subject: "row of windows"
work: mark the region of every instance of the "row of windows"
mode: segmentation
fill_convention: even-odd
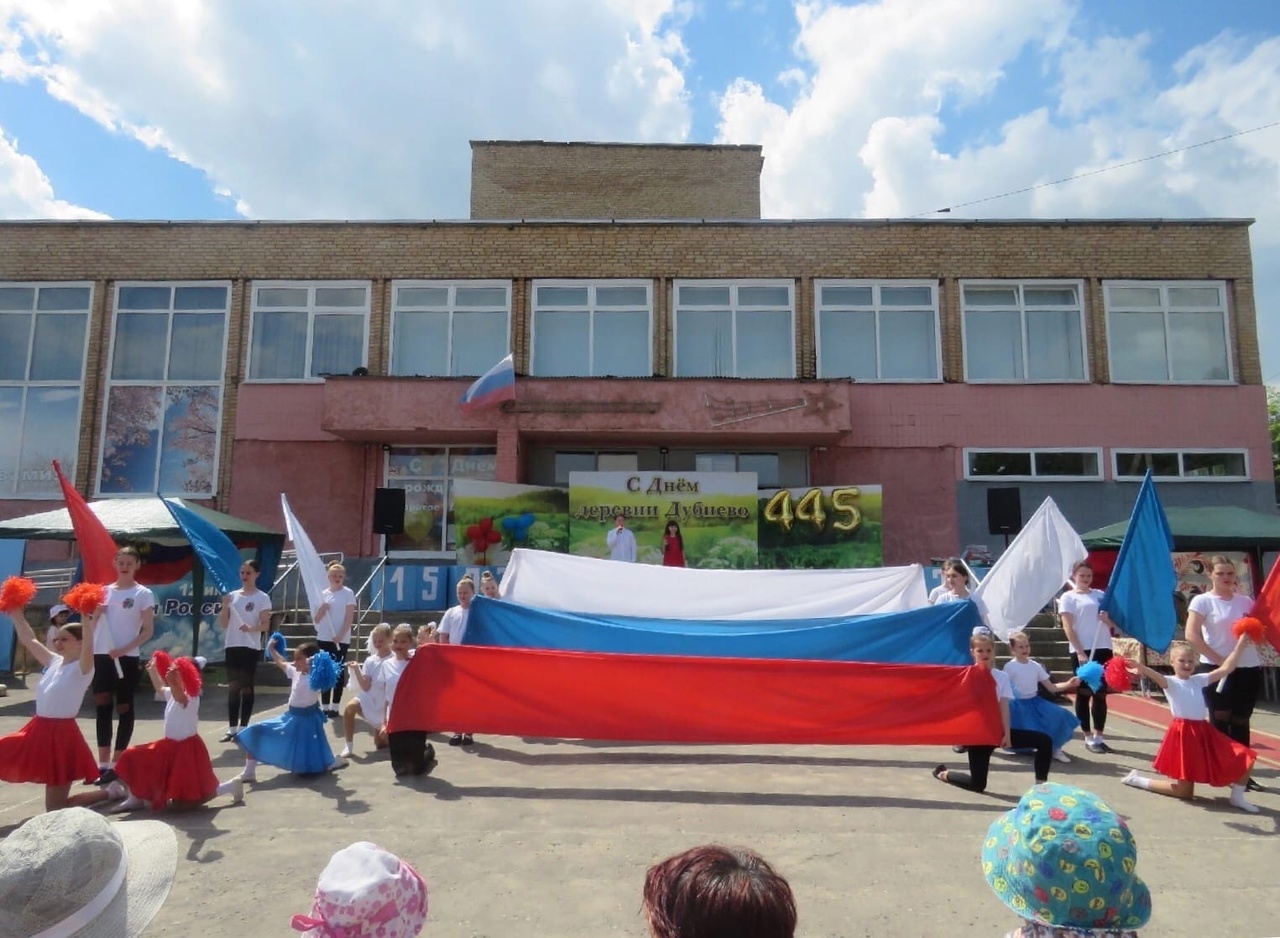
[[[968,449],[964,451],[966,480],[985,480],[1090,481],[1102,479],[1103,449]],[[1112,449],[1111,478],[1118,481],[1140,481],[1148,470],[1163,481],[1249,481],[1247,450],[1162,450]]]

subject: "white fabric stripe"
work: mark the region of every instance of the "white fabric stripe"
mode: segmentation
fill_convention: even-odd
[[[281,501],[288,536],[294,545],[299,571],[307,597],[313,623],[322,602],[322,594],[327,585],[327,577],[324,564],[309,537],[291,510],[285,494],[281,492]]]
[[[91,924],[114,900],[125,879],[128,866],[127,854],[121,849],[119,863],[111,878],[99,893],[91,901],[76,912],[52,926],[32,936],[32,938],[60,938],[71,934]]]

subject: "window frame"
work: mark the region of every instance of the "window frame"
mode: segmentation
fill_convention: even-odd
[[[652,377],[654,373],[654,354],[655,304],[654,281],[650,278],[539,278],[531,281],[529,285],[529,377],[574,378],[603,378],[608,376],[594,374],[594,326],[597,312],[609,313],[611,309],[600,310],[596,301],[596,290],[601,287],[643,287],[646,294],[647,316],[646,365],[644,376],[628,376],[620,379],[625,380],[636,377]],[[542,287],[588,288],[588,301],[583,310],[589,313],[589,328],[587,341],[588,359],[588,374],[565,376],[547,376],[539,373],[537,360],[538,290]]]
[[[1152,478],[1161,483],[1232,483],[1252,481],[1249,453],[1248,449],[1232,447],[1185,448],[1175,447],[1163,448],[1146,446],[1142,447],[1115,446],[1111,448],[1111,471],[1113,480],[1125,482],[1141,482],[1145,474],[1139,475],[1121,474],[1119,461],[1120,453],[1145,454],[1172,454],[1177,456],[1179,465],[1179,476],[1160,475]],[[1186,473],[1184,455],[1212,455],[1217,454],[1237,455],[1243,457],[1244,475],[1214,476],[1190,475]]]
[[[314,384],[324,382],[325,376],[310,376],[313,357],[315,319],[317,314],[314,292],[318,289],[364,288],[366,302],[359,312],[356,307],[322,307],[326,314],[362,315],[363,320],[360,367],[367,367],[369,363],[369,346],[372,312],[372,281],[367,279],[315,280],[304,279],[294,280],[265,279],[248,281],[250,315],[245,345],[244,384]],[[255,329],[259,312],[283,311],[292,309],[270,307],[260,310],[258,303],[259,289],[302,289],[308,290],[306,348],[302,377],[294,378],[275,377],[267,378],[252,378]]]
[[[813,281],[813,294],[816,359],[816,374],[819,380],[837,380],[845,378],[864,384],[935,384],[944,382],[941,334],[939,281],[927,279],[913,279],[821,278]],[[892,315],[899,307],[885,307],[880,301],[881,287],[926,287],[930,288],[933,319],[933,334],[935,378],[882,378],[881,315],[886,312]],[[874,313],[876,350],[875,351],[877,378],[824,374],[822,326],[824,308],[821,300],[823,288],[828,286],[839,287],[872,287],[874,300],[869,308],[854,311]],[[842,309],[829,311],[835,313],[850,311]]]
[[[962,452],[964,479],[968,481],[1000,482],[1011,481],[1038,482],[1086,482],[1105,481],[1103,447],[963,447]],[[997,475],[972,473],[970,469],[971,454],[1002,453],[1027,454],[1031,457],[1032,474],[1017,474]],[[1036,474],[1036,455],[1041,454],[1067,454],[1071,453],[1094,454],[1097,468],[1096,474],[1084,475]]]
[[[750,380],[796,380],[798,376],[796,358],[796,323],[797,319],[796,280],[787,278],[684,278],[671,280],[670,306],[672,319],[671,353],[673,377],[697,380],[721,380],[727,378]],[[728,287],[730,291],[729,309],[731,317],[732,353],[732,375],[681,375],[679,364],[679,330],[680,308],[679,301],[680,289],[685,286],[696,287]],[[789,374],[774,377],[760,378],[753,376],[746,378],[739,374],[738,355],[738,317],[741,312],[749,313],[756,310],[739,310],[738,294],[741,287],[775,287],[786,286],[789,302]]]
[[[1232,342],[1230,294],[1226,280],[1189,280],[1169,279],[1157,280],[1107,279],[1100,283],[1106,335],[1108,368],[1110,380],[1113,384],[1207,386],[1229,386],[1237,384]],[[1201,288],[1211,287],[1218,290],[1221,301],[1221,318],[1227,374],[1227,379],[1178,380],[1172,377],[1169,318],[1171,312],[1175,311],[1168,301],[1168,291],[1170,287]],[[1164,324],[1166,378],[1162,380],[1146,378],[1117,378],[1115,368],[1110,287],[1160,289],[1161,302],[1159,308],[1123,309],[1121,315],[1127,312],[1161,312]],[[1176,311],[1196,311],[1193,307]],[[1165,450],[1144,450],[1152,452],[1165,452]]]
[[[453,372],[454,315],[460,310],[455,301],[458,287],[501,288],[505,294],[505,332],[504,344],[508,353],[511,349],[513,288],[511,280],[491,279],[474,280],[462,279],[397,279],[391,281],[391,313],[388,343],[388,377],[477,377],[480,373],[473,375]],[[398,316],[403,312],[444,312],[448,314],[448,347],[446,353],[448,373],[432,375],[409,375],[395,370]],[[441,308],[411,306],[405,310],[399,303],[399,291],[403,288],[447,288],[449,299],[447,305]],[[464,312],[470,311],[493,312],[487,308],[461,307]]]
[[[383,554],[399,561],[410,560],[438,561],[455,559],[457,555],[456,533],[453,515],[453,499],[454,483],[457,479],[471,477],[455,476],[451,470],[454,456],[469,450],[480,450],[491,451],[496,471],[497,459],[497,447],[488,443],[447,443],[437,444],[426,443],[392,446],[382,459],[381,478],[383,487],[399,488],[398,482],[426,482],[442,481],[444,485],[444,517],[442,521],[441,551],[388,547],[388,540],[393,535],[380,535]],[[446,470],[444,476],[429,474],[414,475],[406,474],[402,475],[390,473],[392,455],[396,452],[407,450],[443,450]]]
[[[226,401],[226,389],[234,284],[232,280],[186,280],[143,281],[131,280],[113,282],[112,305],[110,313],[110,338],[103,364],[103,396],[101,406],[101,422],[97,451],[97,460],[93,483],[94,497],[107,499],[147,497],[157,495],[197,498],[214,498],[218,493],[219,472]],[[210,475],[214,483],[208,492],[176,492],[159,490],[163,443],[163,410],[161,416],[152,487],[148,491],[122,492],[103,492],[102,487],[102,470],[106,454],[111,392],[114,387],[159,387],[163,401],[170,387],[212,387],[218,389],[218,414],[213,446],[213,460]],[[176,289],[188,287],[218,287],[226,290],[226,305],[224,312],[222,345],[218,358],[220,367],[217,379],[169,379],[168,373],[173,334],[173,315],[186,313],[209,314],[213,309],[175,310],[173,303]],[[118,332],[119,300],[121,290],[133,287],[166,288],[171,291],[170,304],[167,310],[128,310],[124,311],[166,317],[165,376],[160,378],[135,378],[115,379],[112,374]]]
[[[25,438],[29,394],[32,389],[76,387],[77,399],[75,427],[77,436],[70,450],[73,459],[63,467],[66,476],[74,480],[79,463],[80,445],[79,430],[85,418],[86,373],[91,334],[94,328],[94,308],[96,297],[96,283],[91,280],[52,281],[48,280],[31,281],[1,280],[0,288],[30,288],[34,290],[31,312],[32,318],[26,353],[26,364],[24,376],[21,380],[0,379],[0,386],[21,388],[21,411],[19,415],[15,471],[12,490],[0,490],[0,500],[17,500],[30,501],[59,500],[63,497],[60,489],[44,494],[19,492],[17,487],[20,480],[22,447]],[[85,319],[84,337],[79,362],[79,378],[75,380],[65,379],[32,379],[30,375],[36,332],[37,318],[41,315],[55,316],[66,315],[83,315]],[[89,292],[88,305],[82,310],[39,310],[39,293],[44,288],[87,288]],[[21,310],[5,310],[17,313]]]
[[[967,278],[958,280],[960,325],[965,383],[1014,385],[1027,384],[1088,384],[1091,380],[1088,334],[1087,299],[1085,281],[1080,278]],[[1076,290],[1082,375],[1077,378],[1027,378],[1029,357],[1028,348],[1027,307],[1023,290],[1028,287],[1071,287]],[[970,375],[970,347],[965,287],[1012,287],[1018,291],[1018,307],[1022,354],[1022,377],[1008,378],[976,378]],[[979,310],[1004,309],[1008,307],[980,307]],[[1067,309],[1064,307],[1045,307],[1045,309]]]

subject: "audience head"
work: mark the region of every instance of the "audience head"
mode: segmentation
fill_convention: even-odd
[[[1043,926],[1077,930],[1103,929],[1114,930],[1141,928],[1151,916],[1150,890],[1136,874],[1137,845],[1124,820],[1095,794],[1076,787],[1042,782],[1026,792],[1016,807],[992,823],[982,847],[982,870],[995,895],[1020,917]]]
[[[653,938],[793,938],[798,915],[790,886],[762,857],[750,850],[704,844],[656,863],[646,872],[643,907]]]
[[[319,876],[311,914],[292,916],[291,928],[313,938],[329,938],[340,935],[344,938],[408,938],[419,935],[428,917],[428,888],[422,878],[410,865],[387,851],[369,842],[357,842],[335,853]]]

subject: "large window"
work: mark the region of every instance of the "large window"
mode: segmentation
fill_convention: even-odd
[[[230,283],[122,283],[117,286],[101,458],[97,489],[100,495],[162,494],[215,495]]]
[[[370,308],[370,290],[367,282],[257,282],[253,285],[252,336],[248,367],[248,379],[258,381],[294,381],[311,380],[328,375],[346,375],[367,364],[368,327]]]
[[[1119,480],[1141,480],[1149,468],[1154,476],[1162,480],[1205,481],[1248,481],[1247,450],[1165,450],[1161,451],[1117,449],[1113,451],[1114,477]]]
[[[1158,383],[1224,383],[1233,380],[1229,358],[1225,285],[1220,282],[1114,282],[1105,283],[1111,377],[1114,382]]]
[[[853,378],[860,381],[938,381],[941,374],[936,283],[919,281],[820,281],[816,284],[818,377],[823,378]]]
[[[652,286],[650,281],[536,281],[533,285],[533,312],[531,374],[535,376],[624,377],[646,377],[652,374],[651,332]]]
[[[510,282],[466,282],[400,281],[394,284],[393,328],[390,374],[398,376],[471,376],[483,374],[509,352]]]
[[[92,286],[86,283],[0,283],[0,498],[60,498],[61,492],[52,469],[52,461],[57,458],[68,477],[74,477],[78,447],[83,380]]]
[[[1097,480],[1101,478],[1101,449],[1074,449],[1052,450],[1030,449],[994,449],[988,450],[966,449],[964,453],[965,463],[965,477],[969,479],[1063,481]]]
[[[966,281],[961,284],[963,313],[966,380],[977,382],[1062,382],[1087,380],[1084,339],[1083,288],[1079,282],[1050,282]]]
[[[406,510],[403,534],[387,536],[386,548],[390,551],[428,556],[453,554],[455,547],[452,482],[457,479],[492,481],[496,478],[496,450],[492,448],[452,447],[429,448],[393,448],[387,456],[386,486],[406,491]]]
[[[794,320],[794,284],[790,281],[684,281],[675,283],[675,375],[684,377],[795,378]]]

